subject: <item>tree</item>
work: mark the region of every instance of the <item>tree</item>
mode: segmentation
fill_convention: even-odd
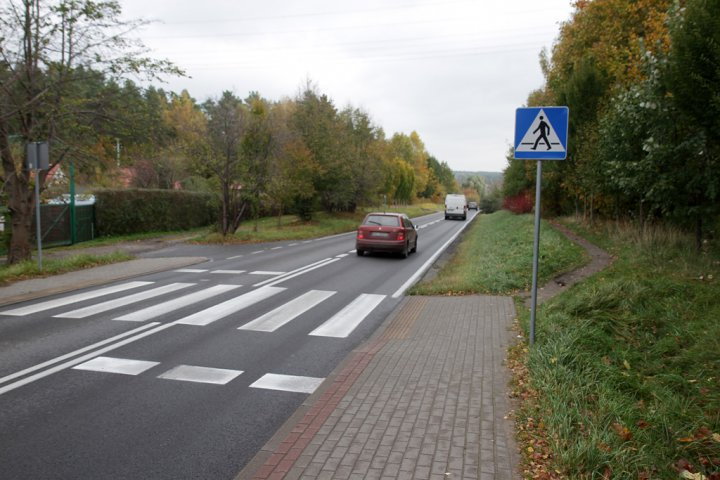
[[[247,109],[239,98],[229,91],[224,91],[219,100],[209,100],[202,106],[208,118],[208,148],[204,156],[200,157],[201,163],[200,168],[209,170],[219,183],[221,192],[221,214],[219,224],[220,230],[223,236],[234,233],[239,225],[246,206],[242,200],[241,191],[244,187],[242,183],[241,152],[243,138],[247,129],[248,117]]]
[[[47,172],[42,172],[38,178],[33,178],[23,158],[24,144],[31,141],[48,140],[51,144],[51,164],[56,165],[69,156],[77,145],[78,136],[74,135],[80,127],[89,125],[95,117],[93,110],[85,108],[94,100],[78,94],[78,86],[97,71],[114,78],[126,73],[147,73],[151,78],[162,73],[181,74],[179,70],[167,61],[156,61],[144,56],[140,46],[128,40],[127,33],[139,26],[140,22],[122,20],[119,1],[64,0],[49,1],[35,0],[7,0],[0,9],[0,155],[2,163],[2,179],[7,197],[12,230],[7,262],[14,263],[31,258],[30,236],[34,202],[33,182],[44,183]]]

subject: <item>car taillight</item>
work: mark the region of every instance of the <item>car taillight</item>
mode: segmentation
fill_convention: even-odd
[[[405,232],[403,231],[399,231],[397,234],[397,240],[404,240],[405,236]]]
[[[357,238],[360,239],[364,239],[364,235],[362,231],[358,231],[357,234]]]

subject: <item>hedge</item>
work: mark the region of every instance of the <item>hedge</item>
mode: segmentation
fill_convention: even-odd
[[[172,190],[127,189],[121,190],[106,189],[93,192],[96,198],[96,227],[99,236],[107,236],[160,231],[177,231],[210,225],[217,219],[218,207],[218,198],[213,194]]]

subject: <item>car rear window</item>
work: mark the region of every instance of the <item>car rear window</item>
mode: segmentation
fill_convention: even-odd
[[[365,220],[362,225],[389,226],[399,226],[399,221],[397,216],[381,215],[369,215]]]

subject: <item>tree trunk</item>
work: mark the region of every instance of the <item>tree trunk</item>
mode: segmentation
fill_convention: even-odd
[[[13,264],[32,259],[31,240],[31,234],[34,206],[33,198],[34,194],[27,184],[24,178],[15,176],[6,186],[8,190],[8,204],[11,220],[11,237],[7,259],[8,264]]]
[[[8,198],[8,207],[11,224],[11,237],[7,259],[8,265],[32,259],[32,253],[30,245],[34,193],[29,184],[29,173],[25,166],[20,167],[20,173],[16,169],[15,160],[9,142],[8,125],[0,115],[0,155],[2,162],[3,178],[5,182],[4,189]]]
[[[703,222],[701,214],[698,214],[696,218],[696,227],[695,232],[696,248],[699,253],[702,248],[702,228]]]

